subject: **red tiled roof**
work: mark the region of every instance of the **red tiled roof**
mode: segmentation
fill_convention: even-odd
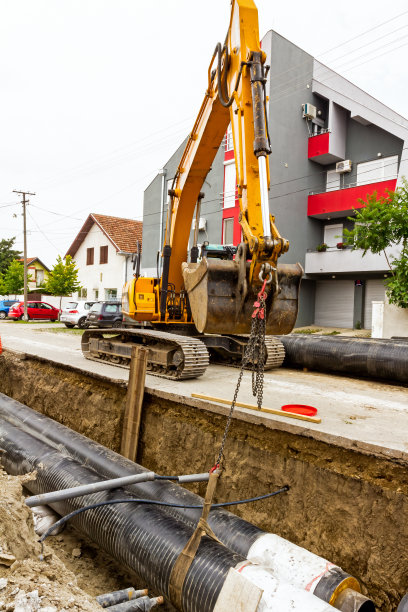
[[[137,249],[137,240],[142,246],[142,237],[143,223],[135,220],[91,213],[88,217],[74,241],[68,250],[65,256],[70,255],[74,257],[80,246],[95,222],[113,245],[117,251],[122,251],[126,253],[134,253]]]
[[[27,265],[29,265],[37,261],[48,271],[49,271],[49,268],[37,257],[33,257],[31,258],[27,258]],[[24,258],[19,258],[17,261],[24,263]]]

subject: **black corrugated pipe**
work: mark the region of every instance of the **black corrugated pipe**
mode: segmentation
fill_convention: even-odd
[[[170,575],[178,556],[192,534],[192,529],[156,508],[148,505],[130,504],[110,505],[81,513],[72,519],[73,524],[119,562],[134,572],[147,584],[170,600],[169,585]],[[1,463],[9,474],[21,474],[36,470],[37,474],[36,480],[26,482],[25,486],[34,494],[99,481],[98,474],[55,449],[6,421],[1,421],[0,426],[1,445],[4,452]],[[244,557],[232,552],[225,547],[205,536],[202,541],[184,582],[182,601],[184,612],[210,612],[214,606],[229,569],[244,561]],[[76,498],[52,504],[53,510],[63,515],[87,504],[116,499],[131,498],[130,494],[120,490],[96,493],[82,498]]]
[[[299,334],[278,337],[285,347],[285,359],[283,365],[290,367],[304,367],[312,370],[333,372],[343,374],[356,375],[399,382],[408,383],[408,357],[407,344],[401,340],[370,339],[343,337],[321,336],[316,335],[305,337]]]
[[[115,478],[149,471],[149,470],[55,421],[0,393],[0,415],[9,422],[19,428],[23,426],[26,432],[51,445],[77,461],[89,467],[105,478]],[[245,557],[252,544],[264,531],[233,514],[221,509],[215,509],[210,513],[209,524],[215,533],[227,547]],[[126,490],[139,498],[145,498],[180,504],[203,504],[203,498],[167,480],[146,482],[127,486]],[[180,519],[191,527],[195,527],[202,512],[197,509],[166,508],[166,512]]]
[[[245,558],[261,558],[264,565],[273,569],[274,573],[280,573],[279,578],[290,582],[294,575],[294,563],[298,560],[303,578],[308,584],[313,577],[315,589],[322,590],[321,598],[325,601],[331,600],[331,588],[326,588],[328,584],[335,590],[337,586],[351,582],[351,590],[358,588],[358,583],[339,567],[330,565],[326,560],[311,553],[274,534],[270,534],[224,509],[213,508],[210,513],[208,522],[216,535],[229,549]],[[104,478],[115,478],[150,471],[107,448],[0,393],[0,416],[16,426],[59,450],[79,462],[91,468]],[[198,505],[204,503],[201,497],[169,481],[160,480],[129,485],[125,489],[137,497],[179,504]],[[188,508],[174,508],[166,507],[159,511],[182,521],[191,528],[195,526],[201,514],[200,510]],[[364,609],[356,596],[355,611],[374,610],[371,600],[366,600]],[[298,581],[297,586],[305,588],[303,584]],[[304,571],[307,564],[310,575]],[[279,555],[274,554],[279,547]]]

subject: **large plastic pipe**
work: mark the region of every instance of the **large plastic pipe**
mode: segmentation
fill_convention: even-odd
[[[401,601],[397,609],[397,612],[408,612],[408,594],[406,594]]]
[[[245,558],[258,559],[264,565],[280,573],[284,565],[288,581],[303,588],[304,583],[312,583],[315,590],[320,582],[327,584],[320,596],[325,601],[331,601],[339,586],[343,584],[359,590],[356,581],[350,582],[351,576],[326,560],[278,536],[266,533],[254,525],[229,512],[219,509],[215,509],[210,512],[209,524],[219,539],[230,549]],[[61,450],[74,459],[90,467],[105,478],[113,478],[149,472],[146,468],[134,463],[101,445],[0,393],[0,414],[3,418]],[[125,488],[137,497],[159,500],[172,503],[193,505],[203,503],[202,498],[169,481],[152,481],[129,486]],[[166,508],[165,511],[191,527],[195,527],[201,511],[192,509]],[[278,546],[280,553],[279,557],[270,553],[274,546]],[[331,590],[326,587],[329,582]],[[251,547],[257,543],[256,548]]]
[[[289,366],[304,367],[313,370],[334,372],[344,374],[356,375],[393,381],[408,382],[408,358],[407,343],[399,340],[369,339],[343,337],[321,336],[316,335],[305,337],[300,334],[278,336],[285,349],[285,358],[283,365]]]
[[[134,572],[153,589],[161,593],[171,602],[169,585],[171,573],[178,557],[193,532],[188,526],[152,506],[132,503],[106,506],[84,512],[71,519],[76,527],[122,564]],[[43,442],[3,420],[0,424],[0,435],[4,452],[2,459],[4,467],[11,475],[36,471],[36,480],[25,481],[25,486],[32,492],[37,494],[51,490],[80,485],[98,480],[99,475]],[[182,611],[187,612],[212,612],[230,568],[244,563],[244,559],[205,535],[186,575],[182,591]],[[257,565],[245,569],[253,583],[261,585],[264,592],[258,608],[258,612],[275,612],[289,609],[300,612],[331,612],[334,608],[309,593],[290,585],[284,585],[270,574]],[[131,497],[124,491],[97,492],[87,496],[85,504]],[[84,505],[79,497],[53,503],[52,507],[61,514],[66,514]]]

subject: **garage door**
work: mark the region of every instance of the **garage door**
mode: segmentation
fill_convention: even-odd
[[[383,301],[385,297],[385,292],[384,279],[370,279],[365,282],[365,288],[364,311],[364,329],[371,329],[372,323],[372,301]]]
[[[326,281],[317,281],[316,286],[315,315],[315,325],[348,328],[353,328],[354,294],[354,280],[328,280]]]

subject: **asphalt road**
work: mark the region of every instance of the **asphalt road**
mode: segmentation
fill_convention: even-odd
[[[45,323],[30,322],[25,324],[12,321],[2,320],[0,324],[0,336],[3,346],[12,350],[28,353],[93,372],[120,380],[128,380],[128,370],[106,364],[90,361],[83,357],[81,349],[81,335],[74,334],[69,331],[56,333],[52,330],[66,330],[65,325],[57,323]]]

